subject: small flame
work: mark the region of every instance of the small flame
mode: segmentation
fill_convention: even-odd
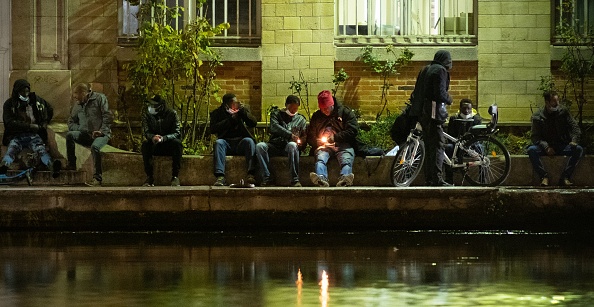
[[[493,152],[491,153],[493,157],[496,157],[497,155],[495,151],[491,151]]]
[[[301,306],[302,296],[302,285],[303,283],[302,278],[302,274],[300,270],[301,269],[298,269],[297,280],[296,279],[297,291],[297,306]]]
[[[328,139],[326,136],[324,136],[321,138],[321,142],[323,143],[327,143]]]
[[[299,139],[297,139],[297,144],[301,144],[301,140]]]
[[[324,269],[322,273],[322,278],[319,284],[321,286],[320,293],[320,300],[321,304],[323,307],[327,306],[327,303],[329,299],[328,288],[329,285],[328,276]]]
[[[302,274],[299,268],[298,271],[296,283],[298,285],[302,285],[303,283],[302,276]]]

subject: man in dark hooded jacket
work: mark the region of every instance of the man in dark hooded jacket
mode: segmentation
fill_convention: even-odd
[[[217,135],[213,151],[214,173],[216,180],[213,186],[222,186],[226,185],[225,174],[225,164],[227,152],[231,155],[244,155],[246,160],[248,174],[246,178],[246,183],[251,184],[255,184],[255,143],[254,138],[246,127],[256,127],[257,123],[255,118],[247,108],[237,100],[236,95],[232,93],[228,93],[223,96],[221,106],[210,113],[210,132]]]
[[[49,103],[34,93],[30,91],[30,85],[28,81],[20,79],[15,81],[13,88],[12,95],[3,105],[3,118],[5,129],[3,137],[3,145],[8,146],[7,152],[3,158],[0,167],[0,174],[6,174],[9,167],[14,161],[23,148],[27,147],[36,152],[42,161],[52,172],[54,178],[58,178],[61,167],[61,160],[52,161],[51,157],[46,149],[47,137],[48,139],[47,127],[53,116],[53,109]]]
[[[183,147],[180,139],[181,133],[179,119],[175,110],[167,107],[166,102],[159,94],[148,101],[148,106],[146,111],[142,113],[142,126],[145,139],[141,147],[145,172],[147,177],[143,186],[154,186],[153,156],[172,156],[172,171],[171,186],[180,186],[179,176]]]
[[[345,187],[353,185],[354,175],[352,172],[352,168],[355,156],[356,139],[358,132],[358,124],[357,119],[353,111],[345,106],[337,102],[330,91],[326,90],[318,93],[318,104],[319,110],[312,115],[307,131],[307,141],[316,157],[315,172],[310,172],[310,178],[313,183],[321,187],[329,187],[327,167],[327,162],[331,156],[336,156],[341,168],[340,175],[337,185],[339,187]]]
[[[443,132],[443,124],[448,117],[446,105],[451,105],[452,99],[448,92],[450,79],[449,71],[452,67],[452,62],[450,52],[442,49],[436,52],[433,62],[422,69],[418,76],[413,93],[411,96],[413,116],[420,116],[426,153],[425,168],[425,177],[427,185],[436,186],[452,186],[443,179],[442,169],[445,140]]]

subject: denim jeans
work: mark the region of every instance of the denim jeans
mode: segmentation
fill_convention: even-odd
[[[94,173],[93,177],[98,181],[102,181],[102,168],[100,150],[109,142],[109,137],[106,136],[98,137],[94,139],[88,133],[84,133],[80,131],[69,131],[66,136],[67,154],[68,163],[71,167],[76,165],[75,142],[84,146],[90,146],[93,160],[94,164]]]
[[[341,145],[339,146],[327,146],[316,149],[314,153],[316,157],[315,173],[328,179],[327,164],[328,161],[331,156],[336,155],[338,161],[341,167],[340,175],[347,175],[352,173],[352,167],[355,156],[355,152],[353,148],[348,145]]]
[[[181,161],[183,149],[183,145],[179,139],[173,139],[165,142],[154,144],[151,140],[147,140],[142,143],[141,150],[143,158],[144,168],[147,177],[153,177],[153,156],[172,156],[172,177],[178,177],[181,166]]]
[[[568,144],[566,145],[562,145],[552,146],[555,151],[555,155],[569,156],[569,159],[563,171],[561,178],[565,178],[570,179],[572,175],[579,160],[583,154],[583,149],[580,145],[572,146]],[[549,176],[543,165],[540,156],[547,154],[540,146],[536,145],[532,145],[528,147],[527,152],[533,167],[534,171],[542,178]]]
[[[270,156],[280,156],[284,154],[288,156],[289,171],[291,178],[291,184],[299,181],[298,169],[299,165],[299,157],[300,153],[297,144],[294,142],[290,142],[283,148],[279,148],[269,143],[261,142],[256,145],[256,157],[257,157],[261,175],[264,182],[269,181],[271,176],[269,170]]]
[[[12,138],[9,143],[7,151],[5,155],[2,160],[4,165],[9,166],[13,163],[19,153],[25,148],[29,148],[33,151],[36,152],[43,164],[49,167],[51,163],[51,157],[47,151],[42,139],[38,134],[30,133],[23,133]]]
[[[225,164],[227,155],[244,155],[245,157],[248,174],[255,175],[255,165],[254,161],[255,155],[255,141],[251,138],[247,137],[242,139],[228,139],[230,140],[222,139],[217,139],[214,145],[213,155],[214,169],[214,176],[225,176]]]

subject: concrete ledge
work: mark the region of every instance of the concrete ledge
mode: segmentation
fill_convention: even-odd
[[[142,161],[142,156],[138,153],[119,151],[112,149],[103,153],[104,179],[104,185],[115,186],[140,186],[144,181],[145,177]],[[369,157],[365,158],[357,157],[352,170],[355,175],[354,186],[366,186],[387,187],[392,186],[390,176],[391,169],[394,157]],[[214,181],[212,155],[202,156],[183,156],[180,176],[181,184],[185,186],[191,186],[212,185]],[[533,171],[528,157],[524,155],[513,155],[512,159],[511,172],[503,186],[533,186],[539,184],[539,178]],[[573,180],[577,186],[590,186],[594,184],[594,156],[585,156],[580,162],[574,174]],[[227,179],[228,183],[236,183],[246,176],[245,158],[238,156],[229,156],[226,161]],[[288,173],[288,165],[286,157],[272,157],[271,162],[271,170],[278,186],[288,186],[290,179]],[[155,157],[155,185],[168,185],[171,177],[171,157]],[[543,157],[543,162],[549,171],[552,184],[556,184],[566,163],[566,158],[561,156]],[[314,170],[315,158],[310,156],[300,157],[299,171],[301,183],[305,186],[312,186],[309,177],[309,173]],[[330,183],[333,187],[338,180],[339,172],[339,166],[336,159],[331,159],[328,166]],[[424,186],[424,178],[422,174],[414,181],[413,186]],[[456,185],[461,185],[463,177],[461,173],[456,172],[454,177]]]
[[[51,189],[34,187],[0,189],[0,229],[23,230],[200,230],[208,231],[237,230],[311,231],[316,230],[413,230],[417,229],[448,230],[486,230],[503,229],[549,231],[593,231],[591,221],[594,217],[594,189],[533,189],[457,187],[445,189],[416,187],[410,188],[269,188],[239,189],[203,186],[199,187],[128,188],[122,187],[96,189],[83,187],[56,187]]]

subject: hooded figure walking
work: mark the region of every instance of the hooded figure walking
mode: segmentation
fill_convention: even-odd
[[[5,129],[3,137],[3,145],[8,146],[7,152],[3,158],[0,167],[0,174],[6,174],[9,167],[14,161],[23,148],[29,148],[38,154],[43,164],[45,164],[52,173],[53,178],[58,178],[61,167],[61,161],[57,160],[53,161],[46,149],[46,145],[48,137],[47,127],[53,116],[53,109],[49,103],[29,90],[31,87],[29,82],[23,79],[15,80],[13,88],[12,95],[3,105],[3,118]]]
[[[448,113],[446,109],[446,105],[451,105],[453,100],[448,91],[449,89],[450,77],[449,71],[452,67],[451,55],[449,51],[439,49],[436,53],[432,62],[421,70],[417,78],[414,91],[411,96],[412,108],[412,116],[419,116],[423,131],[423,138],[426,150],[425,173],[426,185],[435,186],[452,186],[443,179],[442,169],[445,141],[443,125],[448,117]]]

